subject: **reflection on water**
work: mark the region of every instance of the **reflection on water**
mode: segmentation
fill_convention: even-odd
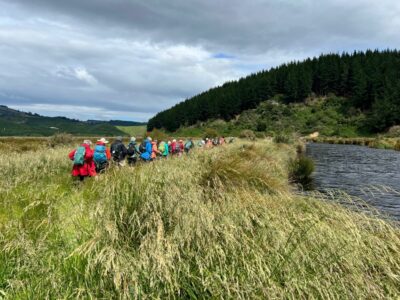
[[[350,195],[360,197],[368,203],[383,212],[390,215],[400,221],[400,152],[389,150],[373,149],[365,147],[350,145],[341,145],[312,143],[307,145],[307,155],[313,159],[315,163],[316,170],[313,175],[314,179],[314,184],[317,190],[324,191],[331,189],[338,189],[344,191]]]

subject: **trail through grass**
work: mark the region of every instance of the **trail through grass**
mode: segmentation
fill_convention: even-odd
[[[397,298],[400,294],[400,230],[394,225],[362,213],[351,211],[337,204],[294,194],[288,183],[288,164],[295,151],[287,145],[268,142],[248,143],[239,142],[235,145],[215,149],[211,151],[197,151],[186,157],[159,161],[132,168],[112,169],[104,175],[80,184],[70,178],[70,162],[67,158],[68,148],[52,149],[44,153],[0,154],[0,295],[8,299],[78,298],[226,298],[336,298]]]

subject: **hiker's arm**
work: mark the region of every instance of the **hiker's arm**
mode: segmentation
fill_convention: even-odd
[[[70,160],[74,160],[74,158],[76,150],[74,150],[69,153],[69,158]]]
[[[110,160],[111,158],[111,153],[109,148],[106,148],[106,154],[107,160]]]

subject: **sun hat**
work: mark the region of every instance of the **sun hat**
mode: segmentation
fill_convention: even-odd
[[[110,142],[105,139],[107,138],[102,138],[97,141],[105,144],[109,143]]]
[[[92,142],[89,140],[85,140],[84,139],[83,144],[92,145]]]
[[[118,136],[117,138],[116,136],[116,141],[121,141],[124,139],[120,136]]]
[[[152,141],[152,138],[150,136],[146,138],[149,139],[147,140]]]
[[[136,142],[136,138],[135,137],[131,137],[130,142]]]

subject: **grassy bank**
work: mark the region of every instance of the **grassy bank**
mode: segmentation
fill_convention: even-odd
[[[188,157],[166,160],[133,168],[114,169],[97,179],[91,179],[82,184],[75,183],[69,175],[71,165],[67,158],[68,148],[51,149],[44,153],[0,154],[0,168],[5,176],[0,177],[0,296],[10,299],[43,298],[227,298],[395,298],[400,295],[400,230],[385,221],[343,208],[336,204],[294,194],[288,183],[288,164],[295,151],[287,145],[268,142],[249,143],[239,142],[234,145],[209,151],[199,151]]]
[[[320,138],[307,138],[307,141],[312,142],[335,144],[355,145],[366,146],[371,148],[384,149],[388,149],[400,151],[400,138],[378,137],[371,138],[367,137],[348,138],[334,137],[322,137]]]

